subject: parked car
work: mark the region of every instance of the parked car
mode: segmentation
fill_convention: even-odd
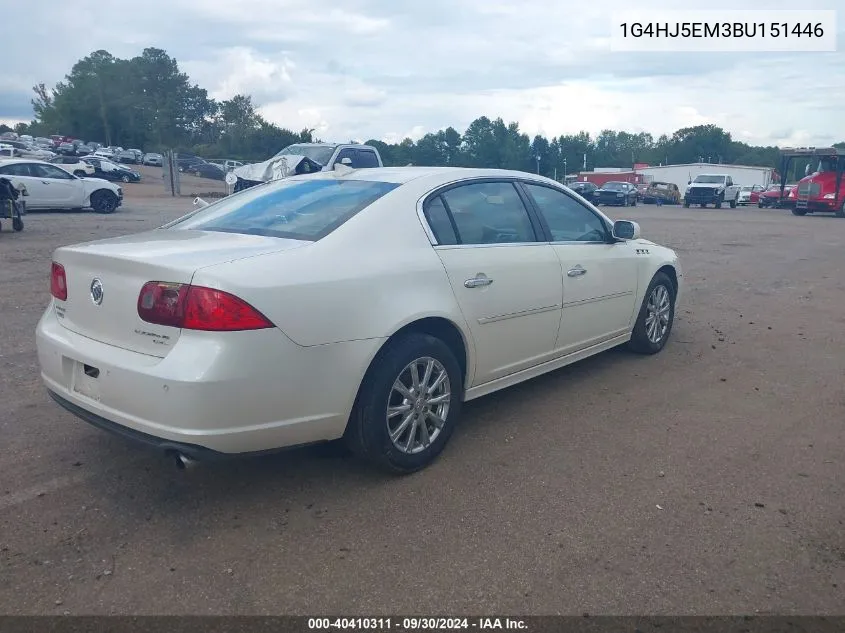
[[[135,171],[104,158],[95,155],[83,157],[82,160],[95,168],[95,177],[113,181],[121,181],[127,183],[141,181],[141,174]]]
[[[121,163],[138,164],[143,156],[143,153],[139,153],[134,150],[124,150],[118,153],[114,156],[115,160]]]
[[[42,161],[27,159],[0,159],[0,176],[7,178],[16,186],[20,184],[24,185],[29,193],[26,202],[27,210],[40,209],[68,209],[79,210],[85,208],[90,208],[99,213],[113,213],[122,203],[123,196],[121,187],[97,178],[77,177],[55,165]]]
[[[163,162],[163,155],[156,153],[148,153],[143,156],[142,162],[144,165],[155,166],[162,166]]]
[[[737,204],[742,206],[752,204],[752,201],[756,203],[759,199],[759,193],[765,190],[761,185],[755,185],[751,186],[741,186],[737,198]],[[752,194],[758,193],[756,199],[752,199]]]
[[[636,206],[637,202],[637,192],[636,188],[632,183],[612,181],[605,183],[601,188],[594,190],[592,202],[597,205],[601,204],[615,206]]]
[[[336,165],[357,169],[366,169],[382,167],[383,163],[377,149],[370,145],[323,143],[298,143],[286,147],[270,158],[260,163],[249,164],[234,168],[231,172],[234,177],[234,191],[236,192],[264,182],[300,174],[334,170]]]
[[[642,201],[646,203],[653,203],[668,204],[680,204],[681,200],[681,194],[679,189],[676,184],[665,182],[652,182],[647,187],[642,196]]]
[[[57,146],[56,150],[58,154],[69,156],[76,156],[76,147],[73,143],[69,142],[62,142]]]
[[[731,208],[736,208],[739,186],[733,183],[731,176],[723,174],[699,174],[689,183],[684,195],[684,207],[688,208],[692,205],[698,204],[703,208],[712,203],[716,209],[721,208],[722,204],[728,202]]]
[[[78,177],[91,176],[95,175],[95,168],[90,164],[78,158],[59,155],[47,161],[56,165]]]
[[[224,180],[226,172],[218,164],[203,162],[201,163],[194,163],[186,167],[184,171],[194,176],[218,180]]]
[[[575,182],[568,186],[573,191],[588,201],[592,201],[594,193],[598,188],[598,186],[590,182]]]
[[[389,471],[406,473],[426,467],[443,451],[459,420],[463,403],[623,344],[642,354],[660,353],[670,336],[684,278],[675,252],[641,238],[637,223],[612,220],[553,180],[521,172],[487,169],[403,167],[293,176],[225,198],[153,231],[58,248],[53,255],[50,302],[36,328],[36,342],[43,383],[56,402],[82,419],[173,454],[177,463],[343,438],[360,455]],[[452,245],[483,245],[487,248],[456,248]]]
[[[791,184],[785,186],[783,193],[783,199],[781,199],[781,184],[772,184],[763,192],[759,194],[758,201],[758,208],[767,208],[771,207],[780,208],[793,208],[797,199],[797,185]]]
[[[190,171],[190,168],[198,164],[207,163],[206,159],[190,154],[177,154],[177,160],[176,158],[177,167],[180,172]]]

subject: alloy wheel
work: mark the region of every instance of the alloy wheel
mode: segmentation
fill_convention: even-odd
[[[437,439],[445,425],[449,410],[451,395],[451,386],[446,368],[436,359],[429,357],[422,357],[410,362],[400,373],[394,382],[389,395],[386,413],[387,430],[393,445],[400,451],[407,454],[415,454],[425,450]]]
[[[645,322],[647,339],[653,344],[659,344],[668,330],[671,308],[671,301],[668,289],[663,285],[656,285],[652,291],[647,302],[647,314]]]

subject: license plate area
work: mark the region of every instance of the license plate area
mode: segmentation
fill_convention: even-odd
[[[73,392],[96,401],[100,401],[100,383],[99,381],[100,371],[97,367],[74,360],[73,366],[72,383],[72,390]]]

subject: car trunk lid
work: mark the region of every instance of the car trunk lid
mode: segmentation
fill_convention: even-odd
[[[67,301],[56,300],[56,314],[64,327],[76,333],[100,342],[152,356],[165,357],[177,340],[182,329],[145,322],[138,316],[137,303],[142,286],[149,281],[158,281],[189,284],[195,272],[203,267],[304,246],[310,242],[259,236],[214,232],[160,229],[140,234],[64,247],[56,250],[54,260],[65,268]]]

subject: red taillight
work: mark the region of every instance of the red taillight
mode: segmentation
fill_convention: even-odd
[[[161,282],[149,282],[142,288],[138,301],[138,314],[145,321],[156,324],[194,330],[215,331],[233,331],[261,329],[274,327],[270,321],[254,308],[240,298],[225,292],[205,287]]]
[[[52,262],[51,271],[51,293],[54,298],[64,301],[67,300],[67,283],[65,270],[63,266],[55,262]]]

